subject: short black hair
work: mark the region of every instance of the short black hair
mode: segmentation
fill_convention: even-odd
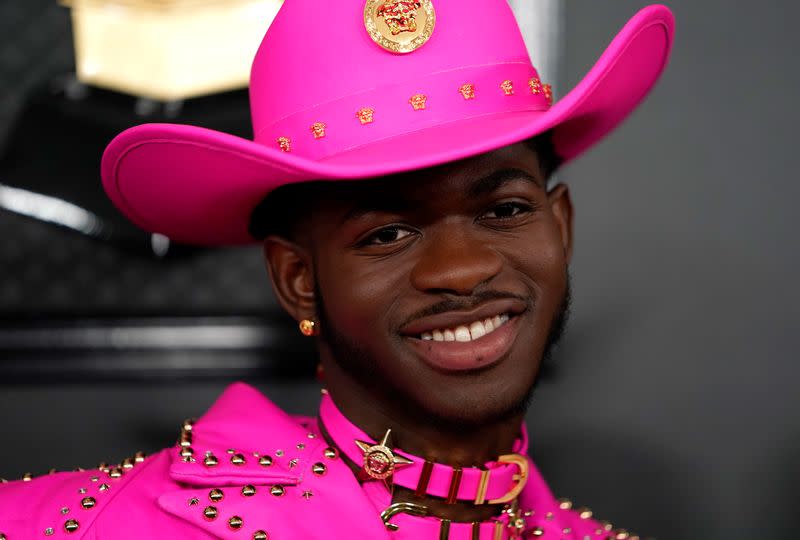
[[[256,206],[251,215],[249,230],[254,239],[262,240],[269,235],[276,235],[291,239],[295,238],[296,230],[303,213],[312,211],[317,201],[325,200],[327,192],[339,182],[323,181],[312,181],[280,186],[271,192]],[[563,161],[555,150],[550,130],[549,131],[523,141],[537,154],[544,177],[547,182]]]

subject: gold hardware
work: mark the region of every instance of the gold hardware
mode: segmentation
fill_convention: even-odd
[[[215,520],[218,514],[217,508],[213,506],[208,506],[204,509],[203,514],[205,519],[209,521]]]
[[[386,528],[391,531],[397,531],[399,527],[389,521],[391,518],[400,513],[406,513],[414,516],[425,517],[428,515],[428,508],[422,505],[405,502],[399,502],[391,505],[382,512],[380,516]]]
[[[542,91],[542,84],[540,79],[534,77],[529,80],[529,86],[530,90],[533,95],[539,95]]]
[[[311,336],[316,335],[317,331],[315,321],[308,319],[304,319],[299,322],[299,328],[301,332],[304,336]]]
[[[355,443],[363,453],[363,458],[362,475],[378,480],[388,481],[393,474],[395,468],[414,463],[412,461],[402,456],[396,454],[392,451],[390,441],[391,433],[391,429],[388,429],[385,434],[380,443],[373,445],[363,441],[356,440]]]
[[[503,540],[503,525],[500,521],[495,524],[493,540]]]
[[[286,152],[291,152],[291,139],[285,136],[277,137],[277,142],[281,151]]]
[[[315,139],[320,139],[325,137],[326,133],[326,124],[323,122],[314,122],[310,128],[311,131]]]
[[[506,96],[510,96],[514,95],[514,93],[513,82],[510,80],[506,80],[501,83],[500,87],[503,91]]]
[[[356,114],[356,116],[362,125],[368,124],[374,122],[374,109],[369,107],[365,108],[361,108]]]
[[[409,53],[419,48],[426,43],[431,36],[435,26],[436,18],[432,0],[367,0],[364,10],[364,22],[366,30],[374,42],[386,50],[396,53]]]
[[[221,489],[215,488],[216,489],[212,489],[209,493],[209,500],[213,502],[218,502],[223,500],[224,498],[224,493]]]
[[[409,102],[412,106],[415,111],[422,110],[426,109],[427,96],[423,94],[414,94],[409,100]]]
[[[515,539],[521,538],[527,526],[519,507],[519,501],[515,499],[506,511],[509,517],[508,527],[510,530],[510,538]]]
[[[516,483],[506,494],[499,498],[487,501],[490,504],[498,504],[510,502],[517,498],[524,488],[528,479],[529,471],[529,463],[526,457],[519,454],[509,454],[500,456],[497,460],[498,463],[512,464],[517,466],[521,472],[514,475],[513,479]]]
[[[475,500],[475,504],[478,505],[484,504],[486,499],[485,499],[488,486],[489,476],[489,470],[481,470],[481,474]]]
[[[480,522],[472,522],[471,527],[471,540],[480,540]]]
[[[449,540],[450,530],[451,521],[446,519],[442,519],[441,522],[439,540]]]
[[[445,502],[448,504],[455,504],[457,501],[457,497],[461,482],[463,470],[459,467],[455,467],[453,471],[447,497]]]
[[[471,100],[475,98],[475,84],[468,83],[463,85],[459,88],[459,92],[465,100]]]

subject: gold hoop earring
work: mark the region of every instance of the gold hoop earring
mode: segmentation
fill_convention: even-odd
[[[304,319],[299,322],[299,328],[301,332],[304,336],[312,336],[317,334],[317,330],[315,321],[308,319]]]

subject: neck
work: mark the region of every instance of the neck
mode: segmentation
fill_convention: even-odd
[[[387,401],[383,395],[365,390],[345,379],[333,378],[326,372],[327,387],[337,407],[345,417],[376,441],[380,440],[388,428],[392,430],[392,445],[406,453],[415,455],[421,458],[455,467],[475,467],[496,459],[501,455],[510,453],[516,440],[520,437],[520,427],[523,420],[522,413],[485,425],[448,425],[443,421],[430,422],[431,415],[423,415],[415,412],[415,407]],[[411,502],[427,506],[433,515],[454,521],[483,521],[499,513],[500,507],[489,505],[477,505],[467,502],[446,505],[443,500],[428,496],[422,498],[416,497],[411,489],[395,486],[393,490],[393,502]],[[355,473],[360,470],[362,464],[349,462]]]

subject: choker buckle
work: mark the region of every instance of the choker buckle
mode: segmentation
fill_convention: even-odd
[[[498,457],[497,463],[515,465],[519,468],[519,473],[514,475],[513,479],[516,483],[511,487],[507,493],[499,498],[488,500],[488,504],[497,504],[508,503],[515,500],[523,490],[527,482],[529,474],[529,461],[525,456],[518,454],[506,454]],[[482,474],[477,495],[475,501],[476,504],[483,504],[485,499],[486,489],[488,482],[488,471],[485,471],[486,474]]]
[[[384,510],[380,515],[381,518],[386,528],[391,531],[397,531],[399,526],[390,522],[391,518],[399,513],[406,513],[414,516],[423,517],[427,517],[429,513],[428,507],[414,503],[404,502],[399,502],[391,505]]]

